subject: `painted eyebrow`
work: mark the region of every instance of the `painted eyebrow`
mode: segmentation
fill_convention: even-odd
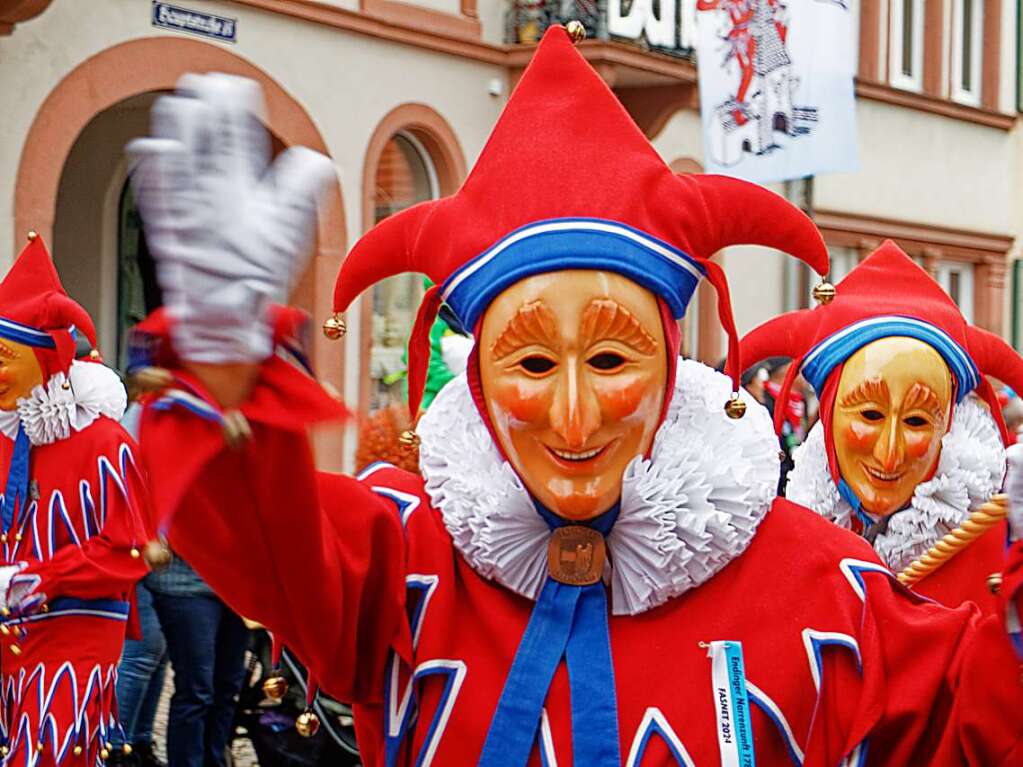
[[[621,341],[645,356],[657,353],[658,346],[652,335],[648,332],[637,318],[618,302],[607,298],[593,299],[584,311],[582,327],[582,336],[588,344],[601,340],[610,339]]]
[[[532,343],[549,346],[557,346],[559,337],[555,316],[542,300],[537,300],[522,305],[505,326],[491,346],[491,351],[496,359],[500,359],[523,347]]]
[[[884,403],[890,400],[889,390],[885,381],[879,378],[873,378],[862,382],[842,397],[839,405],[846,407],[872,402]]]
[[[0,357],[8,359],[17,359],[19,355],[14,349],[4,343],[0,339]]]
[[[909,410],[917,408],[923,409],[939,419],[943,417],[944,413],[939,399],[936,393],[926,385],[919,383],[915,383],[906,396],[903,407],[904,410]]]

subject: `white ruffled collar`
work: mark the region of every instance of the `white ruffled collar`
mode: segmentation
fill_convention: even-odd
[[[123,416],[127,403],[127,396],[121,380],[113,370],[99,363],[74,361],[67,375],[61,372],[52,375],[46,383],[35,386],[29,395],[18,400],[16,410],[0,412],[0,432],[14,440],[22,423],[32,446],[48,444],[67,438],[73,431],[82,431],[103,414],[117,421]]]
[[[937,470],[933,478],[918,485],[908,507],[892,516],[886,531],[875,538],[874,547],[881,559],[894,571],[899,572],[915,560],[951,530],[958,526],[981,504],[987,501],[1001,486],[1005,470],[1005,451],[997,426],[985,406],[971,396],[956,406],[951,428],[944,436]],[[805,443],[794,452],[794,469],[789,474],[786,498],[811,509],[843,527],[852,528],[853,509],[841,496],[831,474],[825,447],[823,427],[819,421],[811,431]]]
[[[614,615],[642,613],[707,581],[746,549],[775,496],[779,468],[778,445],[768,412],[743,392],[748,408],[744,419],[730,420],[722,408],[732,389],[729,379],[694,361],[679,361],[674,394],[665,421],[657,432],[650,459],[635,457],[625,471],[620,515],[607,540],[611,568],[608,574]],[[503,460],[474,404],[463,374],[442,389],[416,428],[420,436],[420,463],[427,490],[459,552],[480,575],[498,582],[520,595],[536,599],[547,576],[547,544],[550,533],[513,468]]]

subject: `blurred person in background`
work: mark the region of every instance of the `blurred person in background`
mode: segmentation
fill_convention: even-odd
[[[242,619],[228,608],[184,560],[175,555],[168,566],[149,574],[146,585],[152,594],[154,607],[165,637],[168,655],[174,674],[174,692],[171,698],[167,734],[168,767],[224,767],[234,719],[235,700],[244,680],[248,633]]]
[[[1004,396],[1005,400],[1001,409],[1008,433],[1008,439],[1011,445],[1020,441],[1021,436],[1020,432],[1023,431],[1023,400],[1011,387],[1003,387],[1000,397]]]
[[[111,739],[113,747],[107,764],[114,767],[166,767],[155,755],[153,727],[160,698],[163,690],[168,662],[166,641],[153,606],[153,598],[144,578],[136,584],[136,600],[141,638],[126,638],[117,671],[116,689],[120,727]],[[142,409],[134,402],[128,408],[121,422],[123,427],[135,438],[138,433],[138,419]]]
[[[778,489],[779,495],[784,495],[788,475],[793,466],[793,453],[805,438],[807,426],[806,411],[806,398],[799,383],[784,393],[785,402],[779,439],[782,456]],[[763,360],[745,371],[743,378],[744,385],[768,410],[773,417],[778,406],[778,399],[783,396],[783,384],[792,362],[790,357],[775,356]]]
[[[167,644],[153,606],[153,597],[143,580],[136,585],[136,600],[140,621],[141,639],[126,639],[117,674],[118,717],[122,728],[111,740],[114,747],[106,764],[115,767],[167,767],[156,755],[153,733],[154,722],[165,680],[167,664]],[[131,749],[123,748],[126,743]]]
[[[400,388],[401,395],[387,406],[373,411],[360,426],[355,462],[356,474],[374,463],[383,462],[418,474],[418,451],[415,445],[401,443],[401,435],[414,426],[409,416],[407,402],[408,383],[407,370],[403,369],[384,381],[392,390]],[[467,360],[473,344],[472,338],[462,330],[450,312],[443,310],[430,329],[430,358],[420,412],[425,411],[446,384],[465,370]],[[434,284],[428,280],[423,280],[427,289]]]

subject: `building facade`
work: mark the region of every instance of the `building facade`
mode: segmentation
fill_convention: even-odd
[[[579,49],[607,81],[664,158],[679,172],[701,172],[704,157],[698,110],[696,63],[691,53],[697,0],[652,3],[647,0],[415,0],[142,0],[0,0],[0,95],[5,105],[0,138],[0,263],[9,263],[31,228],[46,236],[68,289],[95,315],[106,358],[119,358],[127,328],[160,301],[127,180],[126,142],[146,131],[149,107],[187,71],[224,71],[256,78],[263,86],[275,149],[305,144],[332,156],[339,174],[318,222],[315,256],[292,297],[320,321],[329,314],[334,278],[346,250],[375,222],[418,201],[454,192],[463,181],[546,25],[580,18],[591,34]],[[1019,240],[1023,223],[1023,133],[1020,129],[1020,3],[1011,0],[851,0],[857,21],[859,170],[777,188],[810,207],[833,253],[835,280],[885,237],[894,238],[941,282],[971,320],[1023,345]],[[404,341],[424,288],[421,277],[396,277],[363,297],[347,317],[349,333],[340,344],[316,335],[313,355],[319,374],[364,413],[399,394]],[[783,255],[760,248],[732,248],[719,256],[728,272],[740,331],[808,301],[812,278]],[[723,351],[713,292],[702,286],[684,323],[685,353],[715,363]],[[351,466],[353,434],[321,434],[326,465]],[[522,162],[543,148],[543,137],[524,137]]]

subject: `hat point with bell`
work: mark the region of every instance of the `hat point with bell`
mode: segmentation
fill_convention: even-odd
[[[58,372],[66,372],[77,355],[77,338],[82,335],[90,348],[96,347],[96,332],[92,320],[85,309],[67,295],[42,237],[34,231],[29,231],[26,244],[0,284],[0,337],[16,341],[33,348],[47,377]]]
[[[779,397],[783,402],[796,375],[800,372],[820,396],[830,375],[856,351],[877,339],[895,336],[915,338],[934,348],[946,363],[955,380],[957,403],[973,391],[987,401],[1004,439],[1007,434],[994,391],[984,376],[991,375],[1018,391],[1023,390],[1023,360],[1001,337],[968,323],[956,304],[933,278],[892,241],[885,241],[832,288],[816,308],[795,311],[775,317],[752,330],[742,339],[740,373],[761,360],[777,356],[790,357],[794,362]],[[780,429],[785,408],[775,409],[776,428]]]
[[[408,386],[410,414],[418,414],[429,360],[429,331],[442,303],[446,303],[466,329],[473,331],[492,300],[513,284],[534,274],[586,268],[615,272],[652,291],[678,320],[701,279],[707,279],[718,293],[719,318],[729,338],[729,357],[738,368],[738,341],[724,270],[710,259],[718,251],[731,245],[754,244],[780,249],[804,261],[821,276],[828,272],[828,255],[820,233],[805,214],[782,197],[762,187],[725,176],[675,174],[662,159],[610,89],[574,46],[579,27],[550,26],[511,96],[471,173],[455,195],[421,203],[387,218],[362,237],[344,261],[336,283],[333,310],[343,313],[360,293],[387,277],[406,272],[424,273],[435,284],[424,297],[409,340]],[[544,151],[533,153],[529,137],[544,136]],[[586,172],[565,172],[566,157]],[[733,418],[740,408],[731,404]]]

